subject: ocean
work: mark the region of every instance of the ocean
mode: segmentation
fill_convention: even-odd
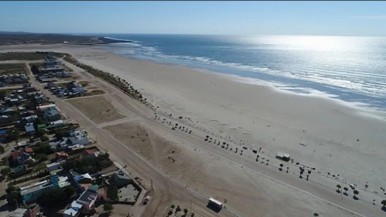
[[[220,36],[198,35],[154,35],[132,34],[121,34],[117,35],[103,35],[108,38],[130,40],[130,42],[110,44],[105,48],[120,55],[149,60],[164,63],[180,65],[240,76],[252,80],[267,82],[282,90],[300,94],[312,94],[322,95],[352,103],[381,110],[386,110],[386,38],[378,37],[315,36]]]

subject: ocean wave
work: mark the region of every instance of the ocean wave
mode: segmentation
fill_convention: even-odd
[[[321,66],[317,68],[307,67],[302,66],[302,71],[298,71],[295,69],[281,70],[268,67],[262,67],[243,64],[235,62],[226,62],[206,57],[200,56],[176,55],[163,53],[155,46],[146,46],[137,41],[129,40],[128,41],[127,45],[134,49],[121,50],[120,54],[126,54],[132,56],[139,56],[162,62],[182,64],[187,63],[201,67],[206,66],[216,66],[239,70],[241,71],[256,72],[255,76],[252,75],[253,78],[259,78],[259,73],[261,73],[288,79],[294,79],[328,86],[331,88],[343,89],[343,91],[348,90],[358,94],[362,94],[374,97],[378,97],[383,98],[386,94],[386,86],[384,80],[386,80],[386,76],[381,75],[377,76],[356,69],[343,71],[342,69],[330,70]],[[305,94],[313,92],[308,88],[302,88],[298,86],[290,86],[286,85],[287,90]],[[278,85],[279,88],[284,88],[285,85]],[[375,78],[382,81],[380,82],[376,82]]]

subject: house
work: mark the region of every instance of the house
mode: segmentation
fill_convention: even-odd
[[[52,107],[56,107],[56,105],[52,103],[50,104],[42,105],[38,106],[38,109],[41,111],[43,111],[48,108]]]
[[[89,149],[82,151],[81,154],[83,158],[95,158],[99,155],[99,151],[95,149],[89,150],[91,149]]]
[[[90,143],[90,142],[87,136],[87,132],[83,130],[71,130],[69,133],[68,141],[67,144],[71,145],[75,145],[77,144],[82,145],[86,145]]]
[[[73,176],[73,178],[76,184],[78,184],[78,185],[82,183],[91,183],[91,182],[93,179],[89,173],[84,173],[86,174],[77,175]]]
[[[26,123],[32,123],[39,117],[36,115],[32,115],[28,116],[23,118],[23,119],[25,122]]]
[[[83,192],[77,200],[78,204],[82,204],[82,213],[86,214],[90,214],[93,210],[97,199],[98,189],[99,188],[98,185],[91,185],[87,190]]]
[[[30,164],[34,162],[36,160],[32,158],[33,150],[32,153],[27,153],[22,150],[20,151],[14,151],[10,153],[10,157],[9,158],[11,165],[15,165]]]
[[[14,124],[17,120],[19,118],[15,115],[0,115],[0,126],[3,127],[9,126]]]
[[[60,127],[65,125],[65,122],[62,120],[58,120],[56,121],[50,122],[49,126],[47,127],[51,128]]]
[[[84,204],[78,203],[75,199],[68,208],[63,212],[63,216],[66,217],[76,217],[80,215],[81,214],[81,210],[83,205]]]
[[[17,177],[26,173],[27,171],[27,167],[24,165],[18,165],[18,166],[11,168],[10,176],[13,177]]]
[[[86,147],[84,145],[80,145],[76,144],[77,145],[68,146],[67,148],[69,151],[78,153],[78,151],[82,150]]]
[[[28,123],[25,125],[25,129],[26,133],[31,135],[35,133],[36,131],[34,126],[33,123]]]
[[[62,151],[60,152],[56,152],[56,159],[59,159],[57,160],[62,159],[68,159],[69,155],[68,157],[68,154]]]
[[[132,183],[133,180],[127,175],[122,171],[117,172],[119,173],[115,173],[110,177],[109,182],[109,183],[118,187],[119,188],[123,187],[131,183]]]
[[[61,117],[60,113],[56,107],[49,107],[45,109],[44,108],[43,114],[43,118],[47,121],[52,121],[50,122],[56,121],[61,119]]]
[[[44,67],[39,68],[40,73],[43,74],[52,73],[63,72],[65,71],[64,67],[55,65],[56,66]]]
[[[46,190],[52,189],[53,188],[57,188],[57,189],[65,187],[70,185],[70,183],[68,179],[69,178],[65,176],[51,175],[50,179],[35,183],[24,187],[20,187],[20,193],[25,204],[29,204],[33,202]]]
[[[0,142],[4,143],[8,141],[8,137],[9,135],[8,130],[0,130]]]
[[[30,147],[26,147],[25,149],[24,147],[24,152],[28,154],[33,155],[34,153],[32,148]]]
[[[54,162],[56,163],[47,164],[46,166],[48,171],[50,172],[61,169],[62,168],[61,166],[61,162]]]

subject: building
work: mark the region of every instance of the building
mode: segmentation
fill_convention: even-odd
[[[76,200],[72,202],[68,208],[64,211],[63,216],[66,217],[76,217],[80,215],[81,214],[81,210],[83,205],[84,204],[78,203]]]
[[[90,214],[94,211],[95,205],[96,200],[97,202],[98,196],[98,185],[92,185],[80,195],[78,199],[73,201],[69,207],[65,210],[63,216],[66,217],[75,216],[75,217],[80,215],[81,213],[86,215]]]
[[[91,213],[94,208],[98,193],[98,185],[91,185],[87,190],[83,192],[77,200],[78,204],[82,204],[82,213],[88,214]]]
[[[61,169],[62,168],[61,166],[61,162],[54,162],[56,163],[47,164],[46,166],[48,171],[50,172]]]
[[[90,143],[89,139],[88,139],[86,131],[82,130],[71,130],[69,133],[69,138],[67,138],[71,141],[67,144],[72,145],[78,144],[81,145],[86,145]]]
[[[99,155],[99,151],[95,149],[89,149],[82,151],[81,154],[83,158],[95,158]]]
[[[18,166],[11,168],[10,176],[13,177],[17,177],[24,174],[28,171],[26,166],[24,165],[18,165]]]
[[[132,183],[133,180],[122,171],[119,171],[119,172],[112,175],[109,180],[109,184],[112,185],[117,186],[119,188],[123,187],[131,183]]]
[[[33,152],[32,148],[27,148],[20,150],[11,152],[9,158],[11,165],[15,165],[30,164],[36,161],[33,159],[32,154],[33,156]]]
[[[8,141],[8,135],[9,137],[8,130],[0,130],[0,142],[4,143]]]
[[[25,204],[29,204],[33,202],[45,191],[54,188],[61,188],[69,186],[70,184],[68,177],[64,176],[62,176],[52,175],[49,180],[46,180],[23,187],[20,187],[20,193]]]
[[[61,120],[61,116],[60,113],[56,107],[49,107],[45,109],[44,109],[43,113],[43,117],[46,121],[50,121],[51,122]]]
[[[28,123],[25,125],[25,129],[26,133],[30,135],[35,134],[36,131],[34,126],[33,123]]]

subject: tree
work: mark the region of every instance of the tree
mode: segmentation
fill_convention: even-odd
[[[21,198],[21,197],[19,189],[14,187],[11,183],[6,190],[7,195],[7,199],[8,203],[12,204],[16,204],[18,200],[19,202]]]
[[[45,142],[49,140],[50,139],[46,136],[42,136],[41,139],[42,142]]]
[[[3,168],[5,169],[1,169],[1,174],[4,176],[8,175],[11,171],[10,168]]]
[[[0,146],[0,154],[3,154],[5,151],[3,146]]]
[[[113,205],[109,203],[105,203],[103,206],[104,211],[111,211],[113,209]]]
[[[118,197],[118,188],[115,186],[109,186],[109,187],[107,191],[107,195],[109,199],[114,200],[116,200],[120,199]]]
[[[181,209],[179,206],[180,205],[177,205],[176,212],[176,213],[182,210]]]
[[[74,187],[70,186],[60,189],[58,189],[54,188],[43,191],[41,195],[37,198],[37,201],[40,205],[45,206],[55,206],[55,205],[67,203],[69,199],[71,199],[75,191]]]
[[[39,154],[36,154],[35,158],[37,159],[35,160],[42,162],[40,161],[44,161],[48,159],[47,154],[42,153],[38,153]]]
[[[31,72],[34,74],[38,74],[40,72],[38,67],[34,64],[34,65],[31,66]]]

